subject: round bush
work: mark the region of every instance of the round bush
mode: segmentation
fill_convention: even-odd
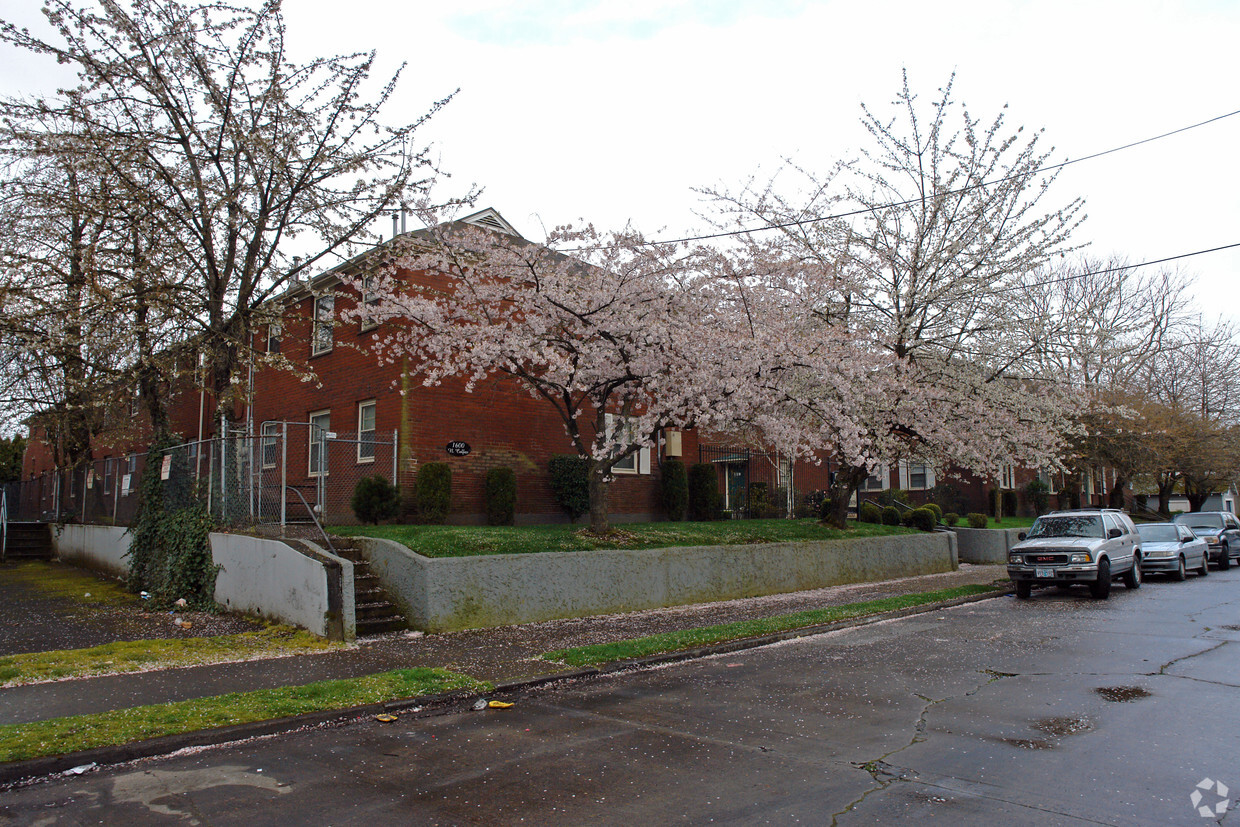
[[[370,477],[365,477],[358,481],[351,500],[351,505],[356,518],[363,523],[377,524],[382,520],[397,516],[400,504],[400,494],[398,488],[381,475],[377,475]]]
[[[935,514],[936,523],[942,521],[943,516],[943,512],[940,506],[930,501],[921,507],[929,509]]]
[[[513,469],[506,467],[497,467],[488,471],[485,480],[485,502],[488,525],[513,525],[515,516],[516,486],[516,477]]]
[[[883,525],[889,525],[893,526],[900,525],[900,514],[898,509],[894,506],[885,506],[881,512],[881,517]]]
[[[937,522],[936,516],[933,510],[925,507],[919,507],[909,512],[912,527],[928,532],[934,530]]]
[[[974,512],[967,515],[967,522],[971,528],[980,529],[986,528],[988,523],[988,518],[985,514]]]
[[[948,512],[943,515],[942,520],[944,524],[950,527],[954,527],[959,523],[960,517],[956,512]]]
[[[865,502],[860,506],[859,519],[860,522],[876,524],[881,523],[883,515],[882,510],[875,503]]]
[[[556,502],[567,514],[574,521],[589,510],[589,462],[586,458],[575,455],[555,455],[550,458],[548,466],[551,486]]]

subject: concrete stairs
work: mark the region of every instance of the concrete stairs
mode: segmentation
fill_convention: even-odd
[[[396,606],[390,601],[377,576],[371,570],[370,564],[353,541],[348,538],[332,536],[332,543],[338,555],[353,562],[354,568],[354,580],[356,635],[360,638],[409,628],[407,620]]]
[[[39,522],[8,522],[7,533],[3,558],[7,561],[44,560],[54,560],[54,552],[50,524]]]

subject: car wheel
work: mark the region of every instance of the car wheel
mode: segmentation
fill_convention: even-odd
[[[1182,555],[1179,559],[1177,571],[1173,574],[1173,579],[1178,582],[1183,582],[1186,578],[1186,563],[1185,559]]]
[[[1142,574],[1140,566],[1140,560],[1134,555],[1133,561],[1129,571],[1123,575],[1123,581],[1127,589],[1134,590],[1140,588],[1142,581]]]
[[[1031,587],[1032,585],[1030,581],[1016,581],[1015,585],[1017,598],[1022,599],[1026,599],[1030,598],[1032,590]]]
[[[1203,552],[1201,566],[1196,570],[1198,575],[1203,577],[1209,575],[1209,567],[1208,552]]]
[[[1230,566],[1230,554],[1228,545],[1222,545],[1219,560],[1219,570],[1227,570]]]
[[[1099,562],[1097,580],[1090,584],[1090,593],[1092,598],[1100,600],[1106,600],[1109,596],[1111,585],[1111,576],[1109,560],[1104,560]]]

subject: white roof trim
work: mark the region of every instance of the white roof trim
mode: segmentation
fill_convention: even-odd
[[[471,224],[514,236],[521,237],[520,233],[494,209],[488,208],[459,219],[462,222]]]

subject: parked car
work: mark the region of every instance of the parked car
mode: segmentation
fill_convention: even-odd
[[[1240,522],[1235,515],[1228,512],[1194,512],[1173,516],[1173,522],[1189,527],[1198,536],[1208,543],[1210,559],[1217,564],[1220,570],[1229,569],[1233,558],[1240,563]]]
[[[1142,543],[1141,569],[1143,574],[1158,573],[1172,574],[1172,579],[1183,582],[1186,578],[1186,572],[1191,569],[1201,576],[1208,575],[1208,546],[1205,540],[1196,536],[1189,527],[1171,522],[1154,522],[1136,525]]]
[[[1057,511],[1037,518],[1028,532],[1019,535],[1021,541],[1010,550],[1007,569],[1019,599],[1029,598],[1034,585],[1087,585],[1094,599],[1105,599],[1109,596],[1112,579],[1122,578],[1127,588],[1135,589],[1141,586],[1141,540],[1131,519],[1121,511],[1114,509],[1082,509],[1071,511]]]

